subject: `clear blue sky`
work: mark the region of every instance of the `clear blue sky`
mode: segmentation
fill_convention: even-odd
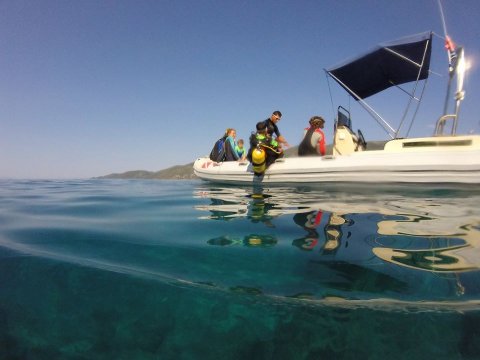
[[[333,115],[329,89],[323,69],[367,50],[377,43],[428,30],[444,35],[437,0],[413,0],[393,1],[381,0],[265,1],[215,0],[136,1],[0,0],[0,178],[85,178],[132,170],[156,171],[173,165],[189,163],[199,156],[209,153],[214,141],[229,127],[237,128],[238,138],[247,139],[257,122],[268,117],[273,110],[281,110],[284,116],[279,124],[282,133],[293,146],[299,143],[303,128],[312,115],[323,115],[327,121],[326,132],[331,140]],[[466,84],[466,99],[462,106],[460,132],[480,132],[479,116],[480,90],[480,0],[443,0],[448,32],[456,42],[464,45],[472,63]],[[446,87],[446,77],[431,76],[427,96],[411,135],[431,135],[432,125],[441,113]],[[335,105],[352,106],[355,130],[360,127],[368,140],[386,139],[386,135],[366,113],[348,101],[343,92],[334,93]],[[432,64],[432,70],[446,75],[446,57],[441,39],[434,38],[434,55],[440,59]],[[399,98],[403,106],[407,100],[397,91],[396,96],[382,101],[381,108],[397,110],[394,104]],[[389,121],[395,126],[402,114],[397,112]]]

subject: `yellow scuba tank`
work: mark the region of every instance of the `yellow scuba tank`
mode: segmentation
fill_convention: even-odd
[[[265,150],[260,147],[257,146],[252,152],[252,165],[253,169],[256,174],[262,174],[265,172],[266,168],[266,154]]]

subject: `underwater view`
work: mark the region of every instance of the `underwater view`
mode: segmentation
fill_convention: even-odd
[[[97,180],[0,180],[0,359],[408,359],[479,359],[480,351],[480,187],[461,185],[369,185],[335,184],[314,186],[222,186],[196,180],[187,181]]]

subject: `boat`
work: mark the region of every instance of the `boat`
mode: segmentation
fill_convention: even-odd
[[[459,107],[465,96],[463,85],[465,73],[465,57],[463,48],[455,46],[448,36],[445,37],[449,63],[449,78],[443,115],[436,121],[434,135],[426,137],[400,137],[400,131],[405,122],[407,113],[412,113],[411,108],[416,104],[415,116],[421,102],[427,79],[430,74],[430,63],[433,32],[429,31],[380,44],[365,54],[325,70],[327,75],[337,83],[367,111],[387,133],[390,138],[381,150],[369,150],[361,130],[353,132],[350,112],[342,106],[338,107],[334,127],[333,150],[331,154],[314,157],[286,157],[278,159],[260,176],[254,174],[252,164],[248,162],[216,162],[207,157],[198,158],[194,163],[194,173],[201,179],[212,182],[228,184],[249,184],[253,183],[278,184],[319,184],[331,182],[384,183],[447,183],[480,184],[480,135],[460,135],[456,133],[459,117]],[[365,99],[394,86],[409,94],[410,100],[400,125],[396,130],[368,104]],[[458,82],[453,96],[454,104],[454,113],[448,113],[447,102],[451,101],[450,88],[454,78]],[[399,86],[408,83],[412,84],[412,90],[408,92]]]

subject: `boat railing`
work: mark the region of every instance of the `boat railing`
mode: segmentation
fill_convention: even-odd
[[[455,135],[454,129],[455,123],[457,119],[457,115],[455,114],[448,114],[440,117],[437,122],[436,125],[435,129],[434,136],[439,136],[444,135],[444,131],[445,123],[449,120],[453,120],[451,135]]]

